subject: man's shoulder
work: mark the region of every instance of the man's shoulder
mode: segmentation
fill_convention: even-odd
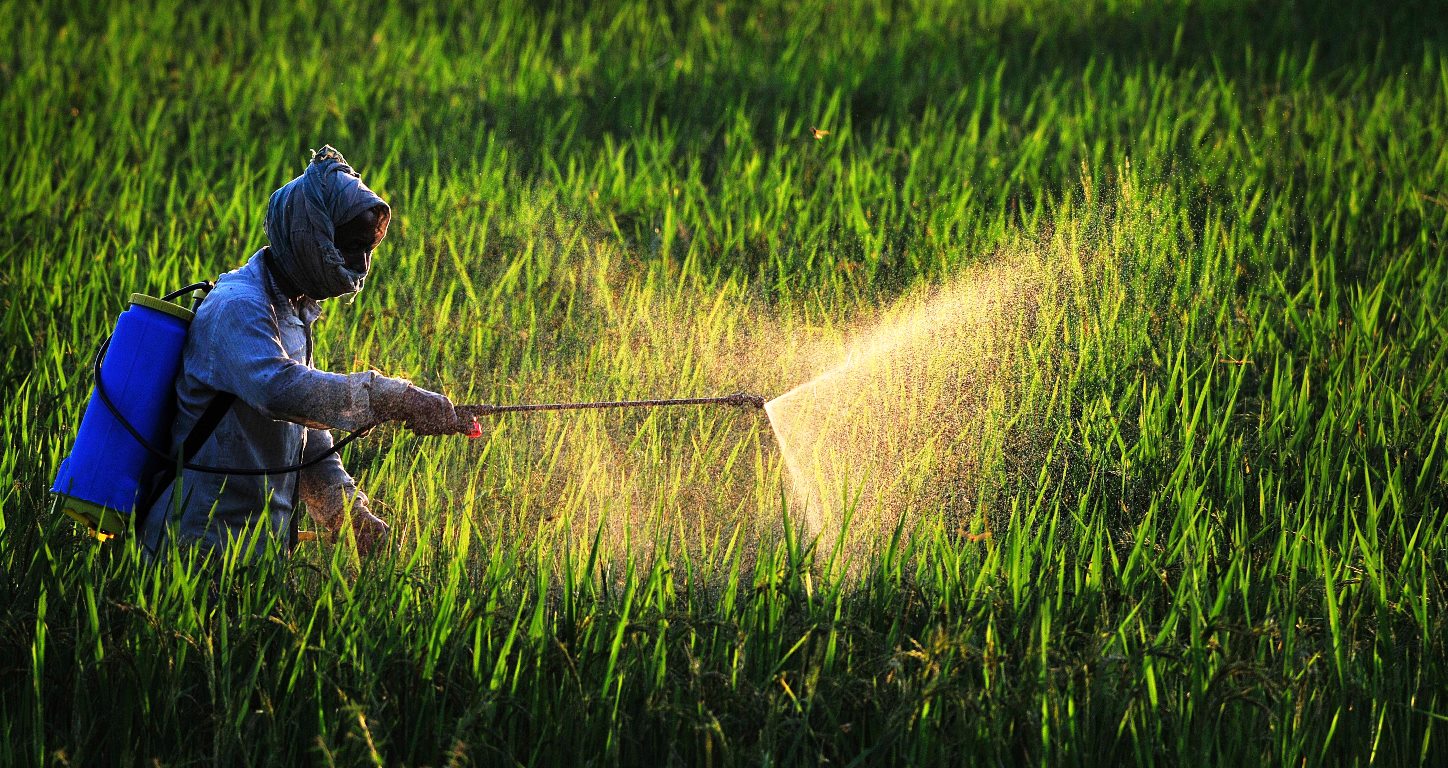
[[[276,312],[259,259],[254,258],[245,265],[235,270],[222,274],[217,280],[215,286],[207,295],[197,310],[197,322],[213,321],[232,322],[241,321],[243,316],[258,316],[274,318]]]

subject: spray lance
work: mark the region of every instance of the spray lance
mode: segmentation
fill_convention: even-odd
[[[464,434],[471,438],[481,437],[482,431],[478,418],[513,413],[527,413],[545,411],[584,410],[627,408],[647,408],[698,405],[722,405],[764,408],[765,397],[740,391],[727,396],[640,400],[576,402],[500,405],[459,405],[455,409],[459,419],[469,423]]]

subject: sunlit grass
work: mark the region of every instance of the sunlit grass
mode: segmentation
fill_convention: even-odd
[[[1336,764],[1441,762],[1444,718],[1448,347],[1444,342],[1448,65],[1433,5],[1057,4],[1023,1],[890,9],[866,3],[772,4],[341,13],[129,4],[0,6],[0,260],[0,384],[0,752],[16,761],[395,764],[762,763]],[[362,564],[346,547],[308,546],[291,558],[205,571],[179,555],[146,568],[128,546],[97,547],[49,512],[45,491],[80,419],[90,354],[132,290],[155,294],[239,265],[262,241],[263,201],[324,141],[338,145],[397,211],[368,288],[352,306],[328,305],[316,336],[324,368],[394,372],[472,403],[758,392],[775,397],[811,380],[920,301],[1006,268],[1029,286],[975,337],[992,362],[969,399],[945,375],[864,382],[835,416],[895,454],[861,463],[900,470],[891,496],[844,487],[851,453],[833,453],[829,529],[809,523],[764,415],[724,408],[500,417],[477,440],[418,438],[390,428],[350,449],[345,461],[395,527],[398,551]],[[979,410],[930,418],[953,401]],[[913,407],[870,409],[871,394]]]

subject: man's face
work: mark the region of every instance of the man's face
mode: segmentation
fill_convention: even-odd
[[[341,254],[347,267],[353,271],[365,274],[369,270],[371,253],[385,236],[390,218],[385,208],[379,206],[365,211],[352,219],[337,226],[334,235],[334,243]]]

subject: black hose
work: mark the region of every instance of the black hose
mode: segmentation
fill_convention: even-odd
[[[204,473],[243,476],[261,476],[286,474],[301,471],[317,464],[340,451],[353,441],[369,433],[378,423],[374,422],[350,433],[326,451],[319,455],[300,463],[276,468],[245,468],[223,467],[195,464],[188,461],[182,464],[184,469]],[[99,347],[94,357],[92,366],[96,392],[103,404],[133,439],[154,456],[168,463],[175,463],[179,457],[160,450],[142,435],[124,416],[108,395],[102,380],[101,365],[113,335],[108,334]],[[189,291],[204,288],[208,290],[213,286],[209,281],[190,285],[166,295],[163,300],[171,300]]]
[[[161,301],[171,301],[177,298],[183,294],[194,290],[203,289],[208,292],[215,287],[215,283],[211,281],[202,281],[185,286],[162,297]]]

